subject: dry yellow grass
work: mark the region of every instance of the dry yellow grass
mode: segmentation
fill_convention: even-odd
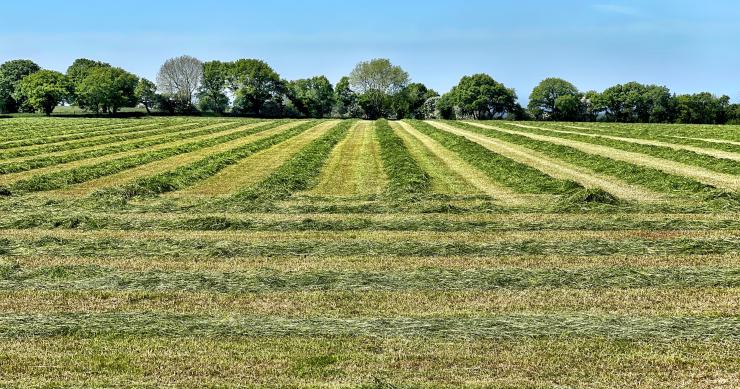
[[[278,168],[292,156],[314,140],[318,138],[339,122],[337,121],[325,121],[289,139],[246,158],[239,162],[224,169],[217,174],[193,186],[167,195],[175,197],[184,196],[224,196],[255,184],[266,178],[271,173]]]
[[[606,146],[598,145],[555,137],[533,134],[521,131],[516,131],[474,122],[467,123],[480,127],[523,136],[533,139],[570,147],[588,153],[598,155],[617,160],[660,170],[670,174],[688,177],[703,183],[730,190],[740,190],[740,176],[721,173],[699,167],[655,157],[639,153],[626,151]]]
[[[569,164],[546,156],[533,150],[514,144],[492,138],[435,121],[429,121],[430,124],[440,129],[462,136],[483,146],[494,152],[516,161],[530,166],[556,178],[575,181],[586,187],[603,189],[620,198],[645,202],[654,202],[663,200],[663,196],[638,186],[629,184],[613,178],[602,176],[592,171]]]
[[[315,188],[305,193],[315,195],[342,196],[365,195],[381,194],[387,186],[387,178],[383,169],[380,153],[380,147],[377,140],[373,123],[365,121],[360,121],[351,128],[348,136],[335,147],[324,167],[319,178],[319,183]]]

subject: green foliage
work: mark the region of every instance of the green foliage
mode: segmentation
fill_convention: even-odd
[[[335,103],[334,98],[335,91],[327,78],[323,76],[317,76],[307,79],[302,79],[289,82],[287,86],[288,97],[303,117],[322,118],[330,114]]]
[[[213,112],[221,114],[225,112],[228,107],[229,100],[225,93],[226,80],[229,75],[229,64],[219,61],[210,61],[203,64],[203,79],[199,94],[198,93],[200,110]]]
[[[75,86],[76,99],[77,103],[81,108],[90,110],[96,113],[105,112],[116,113],[122,107],[131,107],[136,105],[137,101],[135,91],[139,82],[138,78],[134,75],[120,68],[112,67],[97,67],[90,70],[86,76]]]
[[[673,98],[667,87],[653,85],[644,85],[633,81],[626,84],[619,84],[609,88],[600,94],[594,96],[593,103],[597,112],[603,112],[607,120],[623,122],[651,122],[658,123],[671,122],[675,108]]]
[[[40,66],[29,60],[11,60],[0,65],[0,113],[15,113],[22,107],[23,103],[22,96],[17,94],[18,85],[23,78],[40,70]],[[20,102],[17,98],[21,98]]]
[[[395,133],[386,120],[383,119],[376,121],[375,126],[378,139],[381,148],[380,153],[385,170],[389,178],[388,196],[395,200],[401,200],[407,198],[414,198],[427,193],[431,187],[430,177],[428,175],[411,156],[402,139]]]
[[[528,108],[536,120],[578,120],[582,110],[580,100],[581,95],[577,88],[572,84],[564,80],[557,78],[547,78],[535,87],[529,97]]]
[[[694,123],[723,124],[728,120],[730,110],[729,97],[725,96],[718,97],[706,92],[688,95],[682,95],[676,96],[676,123]]]
[[[418,83],[412,83],[405,87],[398,93],[391,97],[391,112],[396,119],[401,119],[405,118],[414,119],[419,119],[432,118],[432,116],[426,116],[427,113],[423,109],[424,104],[431,98],[439,96],[436,91],[427,88],[424,84]]]
[[[148,114],[150,111],[157,99],[156,89],[156,85],[152,82],[144,78],[140,78],[138,82],[134,91],[134,95],[137,102],[143,104],[147,111]]]
[[[70,91],[69,96],[70,103],[77,103],[77,89],[79,85],[94,69],[111,67],[111,65],[107,63],[92,60],[84,58],[78,58],[67,69],[66,74]]]
[[[360,96],[358,102],[363,109],[367,118],[372,119],[376,119],[387,116],[391,107],[391,98],[405,88],[409,81],[409,75],[399,66],[395,66],[387,59],[374,59],[369,61],[365,61],[358,63],[349,76],[349,83],[352,90]]]
[[[241,59],[227,65],[229,70],[226,80],[228,87],[235,95],[234,112],[240,114],[262,116],[274,116],[275,111],[279,111],[282,104],[282,94],[284,90],[284,85],[278,74],[265,62],[254,59]]]
[[[18,96],[24,99],[27,104],[35,110],[44,112],[48,117],[56,106],[68,96],[68,86],[67,81],[64,75],[58,72],[47,70],[42,70],[25,77],[20,81],[17,92]]]
[[[514,112],[517,106],[516,102],[517,98],[515,91],[506,87],[486,74],[477,74],[470,76],[464,76],[458,84],[448,94],[446,99],[443,95],[444,102],[442,106],[446,112],[451,104],[455,109],[455,117],[462,118],[485,119],[492,119],[505,117],[509,113]],[[444,114],[443,118],[451,115]]]

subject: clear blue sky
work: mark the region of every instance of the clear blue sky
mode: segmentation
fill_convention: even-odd
[[[516,90],[521,100],[525,102],[533,86],[547,76],[564,77],[582,90],[601,90],[613,84],[631,81],[662,84],[679,93],[705,91],[729,95],[735,103],[740,101],[740,4],[737,0],[673,1],[530,1],[456,0],[288,1],[50,1],[5,1],[0,8],[0,62],[17,58],[29,58],[46,68],[62,71],[78,56],[102,60],[153,80],[161,63],[169,57],[188,53],[203,60],[219,59],[260,58],[270,63],[286,80],[324,74],[333,82],[350,72],[356,61],[385,56],[408,71],[412,78],[444,93],[464,75],[483,71]]]

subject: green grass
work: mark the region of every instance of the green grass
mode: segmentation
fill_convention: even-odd
[[[256,119],[188,118],[105,119],[20,117],[0,120],[0,196],[0,387],[363,387],[367,388],[446,387],[618,387],[622,388],[733,387],[740,381],[740,316],[740,194],[717,190],[690,179],[687,168],[668,174],[523,136],[449,123],[544,155],[538,167],[554,174],[547,164],[577,167],[585,183],[595,176],[666,194],[657,201],[623,200],[607,192],[553,177],[423,121],[412,121],[414,140],[398,125],[380,120],[355,133],[357,121],[263,121]],[[668,141],[676,136],[734,140],[740,127],[540,123],[550,128],[589,127],[578,131]],[[186,196],[186,192],[215,177],[228,179],[230,196]],[[490,183],[493,197],[443,184],[451,171],[467,182]],[[95,191],[76,196],[55,190],[83,182]],[[710,170],[709,160],[688,154],[693,166]],[[629,151],[654,158],[655,149],[629,147]],[[491,123],[527,134],[541,134],[499,122]],[[680,144],[709,146],[706,141],[682,140]],[[354,189],[359,182],[373,183],[377,186]],[[257,152],[263,164],[248,163]],[[509,194],[517,201],[497,201]]]

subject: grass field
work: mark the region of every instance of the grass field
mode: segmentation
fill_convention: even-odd
[[[372,388],[439,387],[738,388],[740,381],[740,126],[643,125],[570,123],[444,121],[268,120],[227,118],[158,118],[118,119],[18,117],[0,120],[0,387],[89,387],[356,386]]]

